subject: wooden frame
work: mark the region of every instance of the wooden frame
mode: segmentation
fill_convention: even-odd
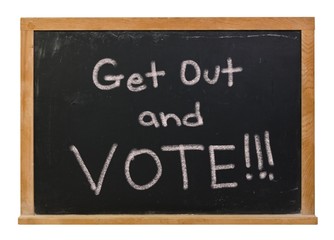
[[[317,224],[317,219],[315,215],[314,184],[314,18],[22,18],[21,23],[21,215],[18,220],[19,224]],[[302,204],[300,214],[270,215],[192,215],[183,214],[179,215],[117,215],[113,214],[107,215],[36,215],[34,211],[33,157],[33,78],[33,38],[35,30],[301,30],[302,36]]]

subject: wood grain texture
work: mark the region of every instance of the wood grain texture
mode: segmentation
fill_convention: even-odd
[[[315,170],[314,155],[314,31],[309,30],[302,31],[302,214],[315,214],[315,186],[314,182],[315,175],[314,168]]]
[[[20,224],[317,224],[317,218],[312,215],[302,215],[298,214],[284,215],[188,215],[177,214],[173,215],[46,215],[22,216],[18,219]]]
[[[33,195],[33,126],[33,31],[21,31],[21,214],[34,214]]]
[[[21,29],[24,30],[103,30],[314,30],[314,18],[23,18],[21,21]]]
[[[21,215],[19,219],[19,224],[316,224],[314,192],[314,18],[93,18],[22,18],[21,23]],[[302,205],[301,214],[273,215],[142,215],[34,215],[33,162],[33,34],[35,30],[302,30]]]

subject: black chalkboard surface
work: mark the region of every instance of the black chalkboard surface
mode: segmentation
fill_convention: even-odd
[[[301,31],[34,31],[34,205],[36,214],[106,214],[110,213],[139,214],[151,213],[248,214],[266,214],[299,213],[301,207]]]

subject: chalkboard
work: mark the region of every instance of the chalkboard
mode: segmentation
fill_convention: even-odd
[[[303,174],[303,114],[303,81],[302,48],[303,33],[301,29],[269,30],[231,30],[133,29],[98,30],[72,29],[68,30],[44,29],[33,31],[33,145],[33,165],[32,200],[34,214],[41,216],[45,215],[66,216],[75,214],[84,216],[121,215],[171,215],[186,214],[223,216],[262,215],[300,215],[304,213],[305,197]]]
[[[56,31],[36,31],[34,35],[34,96],[35,102],[34,115],[35,133],[34,137],[35,203],[36,214],[154,213],[299,213],[301,206],[301,39],[300,31],[81,31],[62,32]]]

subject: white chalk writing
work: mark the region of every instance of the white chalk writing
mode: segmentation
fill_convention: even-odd
[[[204,146],[200,145],[192,144],[190,145],[179,145],[163,146],[160,148],[164,151],[179,151],[180,155],[181,165],[183,181],[183,189],[188,189],[188,177],[186,160],[185,155],[185,151],[194,150],[198,150],[202,151],[204,150]]]
[[[159,114],[161,122],[162,127],[167,127],[168,125],[167,119],[173,119],[178,127],[182,126],[183,123],[184,126],[191,127],[196,127],[204,125],[203,121],[203,117],[201,116],[200,109],[200,102],[195,102],[195,112],[186,114],[182,119],[182,124],[180,119],[176,114],[172,113],[165,114],[164,112],[160,112]],[[138,121],[140,125],[147,127],[154,126],[155,128],[159,128],[160,126],[158,119],[156,115],[150,111],[145,111],[141,113],[140,113],[138,117]]]
[[[147,190],[154,186],[158,182],[162,175],[163,167],[163,163],[160,159],[157,153],[152,150],[147,148],[139,149],[134,148],[129,152],[125,161],[124,170],[125,177],[129,185],[136,190]],[[218,171],[233,171],[236,167],[235,163],[229,162],[237,159],[224,159],[225,164],[217,164],[216,157],[216,151],[234,151],[236,147],[231,144],[229,145],[208,145],[209,160],[208,163],[210,167],[211,177],[211,183],[210,187],[213,189],[236,188],[239,186],[237,181],[218,182],[217,177]],[[74,155],[80,167],[88,181],[90,188],[94,191],[95,195],[99,195],[101,190],[104,179],[112,158],[119,144],[115,143],[112,146],[106,159],[99,177],[97,184],[95,183],[78,150],[74,145],[70,145],[70,150]],[[182,183],[182,188],[186,191],[189,187],[189,171],[187,164],[186,151],[204,151],[205,149],[204,145],[198,144],[179,144],[177,145],[162,145],[160,149],[165,152],[179,152],[179,157],[181,165]],[[147,155],[148,158],[141,157],[139,161],[143,161],[143,159],[153,160],[156,166],[156,171],[154,176],[148,183],[140,185],[133,180],[130,169],[131,163],[140,155]],[[259,179],[263,180],[268,179],[274,182],[274,174],[265,169],[261,147],[261,140],[259,134],[254,134],[255,148],[257,159],[259,175]],[[245,132],[243,141],[244,143],[244,154],[247,172],[246,175],[246,179],[250,181],[254,179],[253,174],[251,174],[251,160],[250,141],[249,134]],[[267,153],[268,165],[272,168],[274,164],[270,143],[269,135],[269,131],[265,131],[264,136]],[[146,174],[145,170],[141,168],[142,174]],[[221,172],[220,174],[225,174]]]
[[[231,87],[233,86],[233,73],[240,72],[243,70],[242,67],[239,67],[233,68],[232,60],[233,59],[229,58],[228,57],[227,62],[228,67],[222,69],[222,73],[227,73],[228,75],[228,86]]]
[[[204,68],[203,75],[200,66],[196,61],[189,59],[181,62],[180,71],[180,79],[183,84],[187,86],[191,86],[195,85],[200,81],[202,76],[205,82],[212,85],[216,84],[219,81],[220,73],[227,74],[228,79],[227,84],[228,87],[232,87],[234,83],[234,73],[242,72],[244,68],[240,67],[234,67],[233,62],[230,56],[227,60],[227,67],[223,68],[219,65],[214,65],[214,74],[213,74],[209,74],[209,70]],[[143,74],[137,73],[133,73],[128,77],[126,81],[126,85],[129,91],[134,92],[140,92],[148,89],[148,85],[145,82],[144,76],[152,79],[152,84],[153,88],[159,88],[159,81],[158,77],[163,77],[167,74],[165,70],[157,70],[156,63],[155,61],[151,61],[150,66],[151,70]],[[99,75],[100,69],[106,65],[112,65],[116,70],[117,64],[116,60],[109,58],[105,58],[98,61],[94,67],[92,76],[93,82],[96,87],[101,90],[111,90],[117,88],[121,86],[121,80],[126,77],[122,74],[118,74],[114,75],[110,74],[105,75],[103,79],[107,83],[101,83],[99,80]],[[208,76],[212,75],[212,77]]]
[[[234,188],[238,186],[237,182],[221,183],[217,183],[217,178],[216,171],[221,170],[234,169],[235,165],[233,164],[222,164],[218,165],[216,164],[215,155],[215,151],[218,151],[235,150],[235,146],[233,145],[210,145],[209,148],[210,159],[211,169],[211,186],[213,189],[226,188]]]
[[[136,150],[138,149],[133,149],[129,154],[126,160],[125,165],[125,175],[128,182],[130,186],[137,190],[146,190],[150,188],[154,185],[155,185],[161,176],[162,172],[162,166],[159,157],[152,151],[148,149],[142,149]],[[143,185],[139,185],[134,182],[131,177],[130,170],[130,165],[133,160],[134,162],[135,157],[142,154],[146,154],[152,157],[152,158],[155,162],[157,167],[157,171],[156,174],[152,180],[148,183]]]
[[[77,148],[73,145],[70,146],[70,149],[74,154],[78,162],[88,181],[92,190],[94,191],[95,195],[99,195],[101,190],[105,175],[107,171],[112,158],[117,147],[117,144],[113,144],[110,150],[105,162],[102,170],[99,177],[97,185],[95,183],[91,176],[91,175],[84,162],[82,159],[80,154]]]

